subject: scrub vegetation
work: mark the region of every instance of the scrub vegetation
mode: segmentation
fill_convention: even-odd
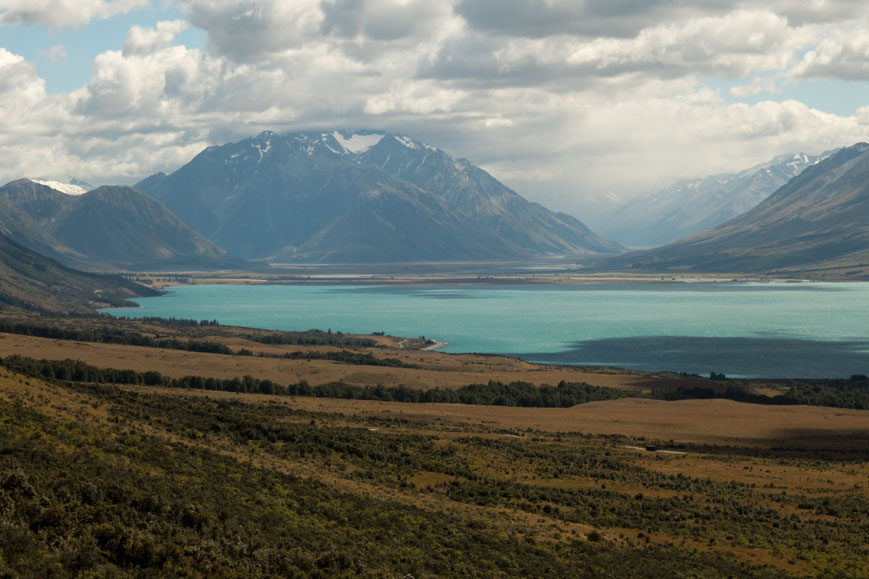
[[[839,410],[859,431],[826,434],[807,447],[800,431],[779,440],[743,439],[734,447],[724,438],[708,443],[625,435],[614,417],[611,434],[584,434],[582,418],[568,418],[571,404],[642,404],[660,415],[668,405],[698,414],[702,405],[726,400],[659,401],[666,389],[600,387],[572,381],[545,387],[518,380],[451,388],[369,387],[347,384],[281,383],[249,375],[224,380],[205,376],[166,377],[158,355],[147,372],[100,367],[79,361],[6,355],[0,368],[0,576],[156,576],[466,577],[787,576],[869,577],[869,503],[867,454],[858,410]],[[354,355],[426,365],[430,356],[394,348],[357,349],[346,346],[304,346],[324,355]],[[211,334],[239,363],[282,354],[278,349],[239,355],[237,335]],[[837,392],[865,391],[859,376],[827,386]],[[705,386],[726,393],[736,382],[723,380]],[[172,336],[171,332],[158,339],[197,340],[204,335]],[[794,393],[818,384],[796,382],[787,386]],[[222,358],[225,354],[184,351],[186,355]],[[215,331],[215,326],[196,324],[195,331]],[[601,407],[593,411],[604,416],[614,408]],[[297,363],[323,363],[312,356]],[[351,358],[330,363],[356,365]]]

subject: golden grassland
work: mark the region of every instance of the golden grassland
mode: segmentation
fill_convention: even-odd
[[[276,358],[286,353],[301,352],[339,351],[343,348],[328,346],[279,346],[265,345],[239,337],[205,334],[197,339],[225,344],[235,351],[246,348],[255,356],[245,357],[113,344],[80,342],[0,333],[0,351],[4,355],[18,354],[24,356],[57,360],[76,359],[101,368],[131,369],[142,372],[156,369],[166,376],[179,377],[190,375],[229,379],[247,374],[281,383],[289,383],[304,380],[313,385],[339,381],[360,386],[390,386],[403,385],[416,388],[455,388],[474,383],[485,383],[491,380],[506,382],[521,380],[537,385],[558,383],[562,380],[606,387],[643,390],[679,385],[694,385],[697,380],[673,375],[658,375],[615,370],[607,368],[589,369],[531,364],[520,360],[488,355],[445,354],[440,352],[396,347],[400,339],[377,336],[365,336],[390,347],[385,350],[381,348],[358,348],[359,351],[372,353],[380,357],[394,358],[419,368],[357,366],[326,360],[299,360]],[[276,357],[258,357],[259,353]]]
[[[759,576],[869,576],[869,411],[834,408],[756,405],[724,400],[619,399],[557,408],[387,402],[49,381],[0,369],[0,574],[34,576],[116,575],[387,577],[484,576]],[[456,388],[472,383],[525,381],[536,385],[572,382],[643,391],[707,383],[697,378],[602,369],[549,367],[494,356],[454,355],[416,349],[425,344],[376,335],[377,347],[357,349],[418,367],[361,366],[320,359],[281,359],[285,353],[339,351],[333,346],[266,345],[252,340],[244,328],[179,329],[118,322],[119,328],[214,342],[253,353],[244,356],[0,334],[0,354],[59,360],[77,358],[97,367],[223,378],[249,375],[282,383],[297,382]],[[79,326],[104,322],[65,320]]]

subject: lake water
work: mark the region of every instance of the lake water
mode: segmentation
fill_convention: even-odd
[[[217,320],[222,324],[285,330],[329,329],[351,333],[385,332],[397,336],[425,336],[448,344],[442,351],[505,354],[532,361],[563,364],[604,365],[653,371],[662,370],[699,373],[722,372],[730,376],[799,377],[846,377],[852,374],[869,374],[869,283],[637,283],[631,284],[498,285],[444,286],[268,285],[185,286],[173,288],[171,295],[136,300],[142,308],[105,310],[114,315],[130,317],[154,316]]]

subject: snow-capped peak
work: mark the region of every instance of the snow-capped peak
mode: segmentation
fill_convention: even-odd
[[[88,190],[77,184],[66,183],[54,180],[44,179],[31,179],[31,181],[51,188],[55,190],[68,195],[77,196],[85,194]]]
[[[344,137],[340,132],[336,131],[332,133],[333,138],[342,146],[345,151],[357,154],[363,153],[375,146],[383,139],[385,135],[376,133],[368,134],[352,134],[348,137]]]

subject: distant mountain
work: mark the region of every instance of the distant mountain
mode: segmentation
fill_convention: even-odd
[[[229,260],[225,252],[180,221],[164,206],[146,194],[128,187],[102,187],[74,197],[30,180],[22,179],[0,187],[0,211],[0,230],[21,245],[75,267],[90,269],[120,268],[143,269],[155,267],[202,266],[222,264]]]
[[[772,193],[807,168],[830,156],[831,151],[814,156],[801,153],[784,155],[737,173],[716,175],[704,178],[680,181],[652,195],[631,200],[615,208],[596,226],[601,234],[632,247],[655,247],[685,238],[723,223],[755,207]]]
[[[664,271],[730,272],[791,271],[837,271],[844,275],[869,275],[869,144],[860,143],[839,152],[802,172],[752,210],[722,225],[681,241],[653,250],[628,254],[603,261],[599,267],[611,269],[638,269]]]
[[[90,312],[99,307],[134,305],[128,298],[160,295],[157,291],[115,276],[91,274],[75,271],[19,245],[0,234],[0,310],[30,311],[52,313]]]
[[[156,174],[135,185],[167,205],[182,220],[231,253],[244,258],[316,262],[380,262],[503,259],[548,255],[614,253],[619,246],[598,238],[579,221],[565,214],[556,214],[526,200],[474,165],[404,136],[372,131],[278,134],[266,132],[254,138],[204,150],[188,164],[169,175]]]

